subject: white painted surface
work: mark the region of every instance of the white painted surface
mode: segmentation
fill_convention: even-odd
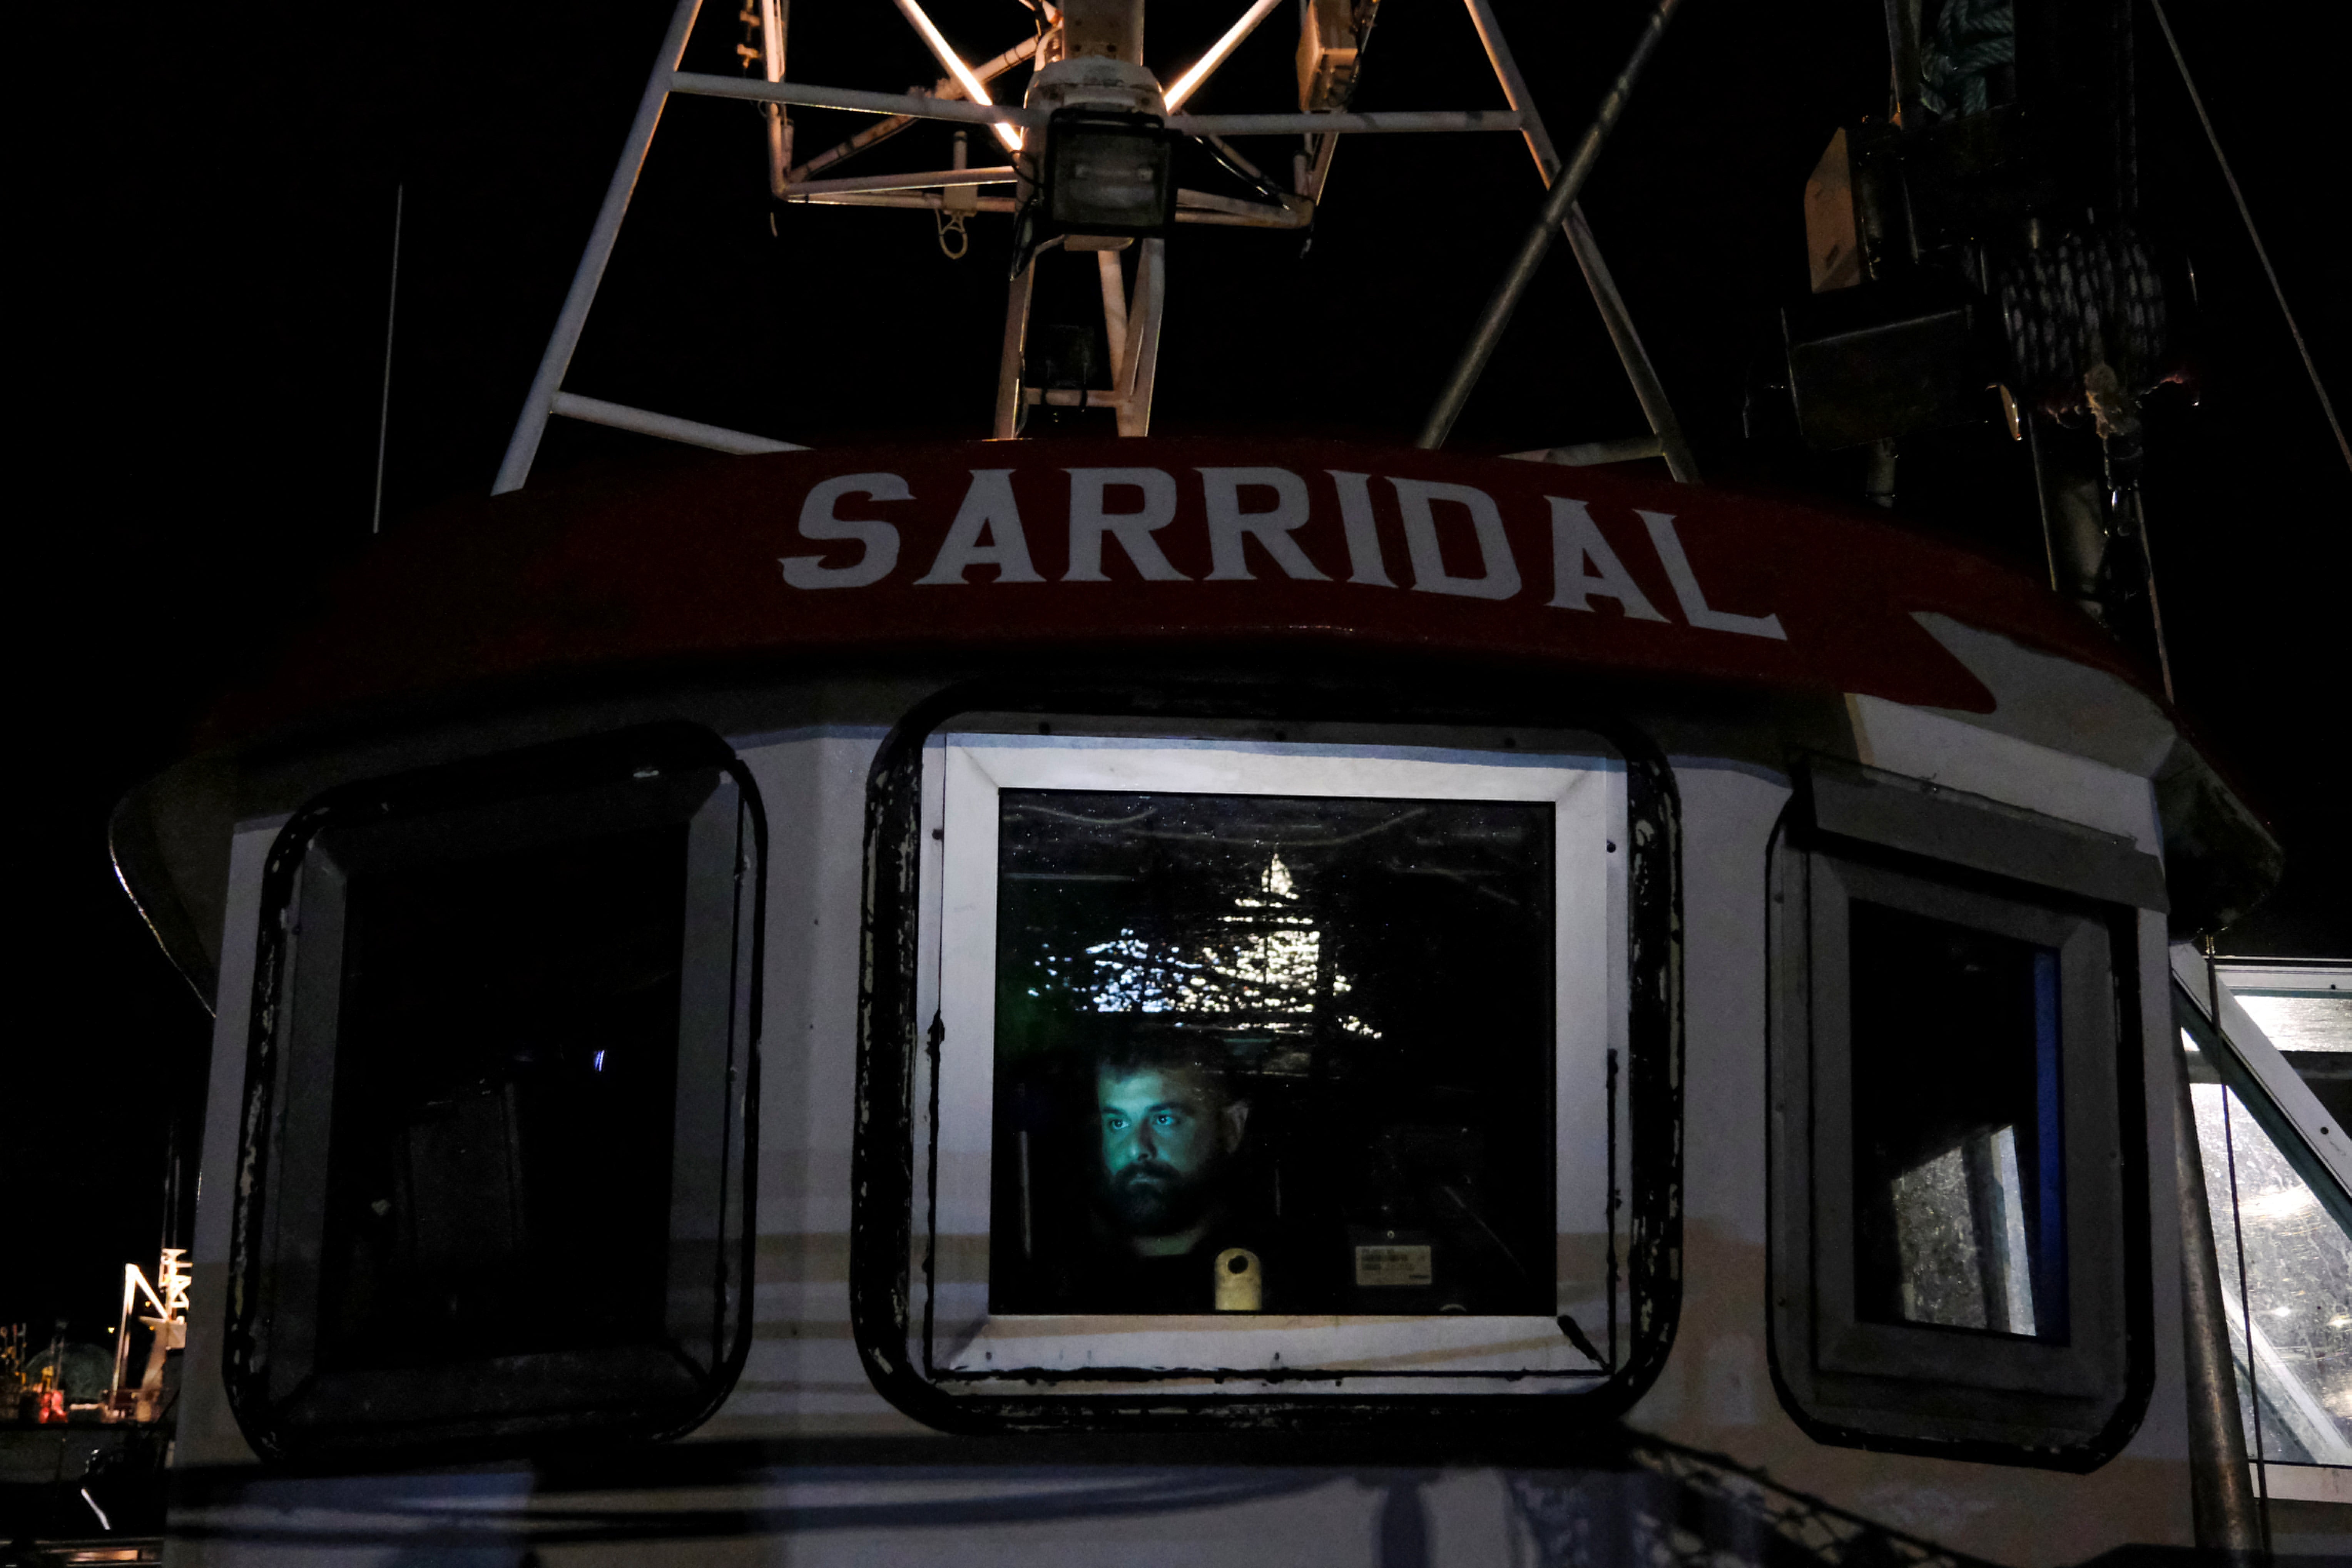
[[[918,1018],[939,1012],[944,1029],[936,1092],[920,1065],[914,1097],[919,1118],[936,1102],[940,1123],[930,1149],[919,1123],[916,1192],[933,1190],[929,1160],[938,1160],[936,1235],[953,1245],[934,1251],[917,1237],[915,1321],[939,1321],[931,1355],[963,1372],[1112,1365],[1223,1369],[1326,1368],[1360,1371],[1345,1384],[1287,1384],[1307,1393],[1432,1392],[1453,1385],[1379,1376],[1391,1368],[1592,1375],[1601,1369],[1564,1338],[1552,1317],[1133,1319],[991,1315],[986,1310],[993,1128],[999,790],[1045,789],[1527,802],[1549,805],[1553,812],[1556,1196],[1561,1244],[1591,1247],[1606,1236],[1609,1192],[1607,1053],[1624,1048],[1629,996],[1622,955],[1627,834],[1622,764],[1607,758],[1392,746],[975,735],[946,737],[928,752],[926,773],[945,784],[925,843],[942,843],[940,875],[927,889],[923,970],[930,1000],[919,997]],[[1591,1324],[1608,1321],[1608,1302],[1564,1282],[1557,1310]],[[1248,1392],[1253,1384],[1202,1379],[1197,1392]],[[1534,1394],[1545,1386],[1538,1375],[1499,1390]],[[1463,1389],[1494,1389],[1492,1382],[1469,1378]]]
[[[2161,857],[2162,846],[2151,784],[2137,773],[1931,712],[1865,695],[1847,698],[1860,762],[1866,764],[2129,838],[2144,852]]]
[[[231,1245],[263,868],[283,819],[241,825],[232,840],[194,1234],[190,1323],[184,1359],[174,1462],[181,1466],[252,1463],[255,1456],[235,1424],[220,1373],[228,1291],[227,1268]]]
[[[1766,942],[1770,837],[1791,794],[1789,781],[1759,769],[1679,757],[1673,763],[1683,806],[1685,975],[1685,1201],[1686,1221],[1711,1223],[1739,1240],[1761,1247],[1768,1237],[1765,1043],[1769,973]]]

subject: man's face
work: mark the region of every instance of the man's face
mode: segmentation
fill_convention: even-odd
[[[1130,1072],[1107,1069],[1097,1073],[1103,1191],[1109,1211],[1130,1236],[1159,1237],[1182,1231],[1199,1221],[1212,1202],[1223,1166],[1240,1143],[1248,1109],[1246,1103],[1229,1100],[1214,1084],[1191,1070],[1148,1068]]]

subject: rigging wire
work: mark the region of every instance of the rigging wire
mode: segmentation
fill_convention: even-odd
[[[382,388],[371,534],[380,533],[388,436],[389,406],[392,384],[394,323],[396,317],[399,265],[404,201],[404,181],[396,186]]]
[[[2214,126],[2196,85],[2161,0],[2149,1],[2215,157],[2234,200],[2335,438],[2348,468],[2352,468],[2352,447],[2321,379],[2312,354],[2289,306],[2275,268],[2260,237],[2245,196],[2222,150]]]

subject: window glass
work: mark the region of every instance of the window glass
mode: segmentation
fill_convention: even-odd
[[[2162,899],[2161,867],[2149,856],[2075,825],[1888,774],[1820,765],[1775,858],[1773,937],[1780,984],[1773,1020],[1773,1359],[1786,1407],[1820,1441],[2061,1468],[2102,1464],[2128,1441],[2154,1386],[2143,1098],[2132,954],[2147,928],[2127,899]]]
[[[1850,905],[1856,1317],[1863,1321],[1982,1331],[2063,1342],[2067,1337],[2058,952],[2047,946],[1858,899]]]
[[[261,1453],[287,1458],[526,1439],[537,1434],[676,1432],[709,1414],[742,1359],[761,827],[749,776],[716,736],[685,726],[656,726],[333,790],[308,803],[279,834],[265,884],[249,1072],[257,1100],[242,1157],[224,1374],[240,1426]]]
[[[1018,1221],[992,1226],[990,1303],[999,1312],[1554,1313],[1554,807],[1542,802],[1004,789],[999,795],[994,1213]]]
[[[409,1366],[657,1338],[663,1321],[688,835],[681,822],[512,852],[354,872],[348,890],[318,1355],[321,1369]],[[599,1286],[584,1292],[562,1285],[593,1258]]]
[[[2283,1051],[2352,1054],[2352,994],[2285,994],[2232,989],[2235,996],[2273,1044]]]
[[[2273,1463],[2352,1466],[2352,1245],[2237,1094],[2217,1081],[2191,1085],[2245,1433],[2256,1458]],[[2199,1057],[2191,1057],[2193,1073],[2204,1077]]]

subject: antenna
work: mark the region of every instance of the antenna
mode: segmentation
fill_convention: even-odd
[[[371,529],[372,534],[380,533],[388,433],[389,403],[392,381],[394,339],[396,315],[399,264],[404,202],[404,184],[396,185],[394,216],[379,426],[379,437]]]

